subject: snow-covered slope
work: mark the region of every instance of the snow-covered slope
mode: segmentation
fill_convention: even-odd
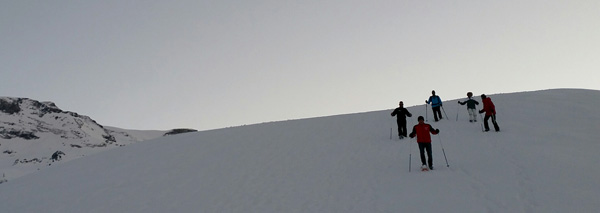
[[[111,127],[104,127],[89,117],[72,112],[63,111],[51,102],[42,102],[25,98],[0,97],[0,176],[0,182],[13,179],[51,165],[67,161],[91,154],[145,140],[152,139],[163,136],[168,131],[150,131],[128,130]]]
[[[390,140],[390,131],[396,132],[394,118],[390,117],[391,110],[268,123],[164,137],[92,155],[13,180],[0,185],[0,208],[7,212],[365,212],[600,212],[599,158],[600,138],[597,133],[600,128],[600,91],[562,89],[520,93],[490,95],[498,110],[498,122],[503,131],[482,133],[480,123],[467,122],[466,107],[457,105],[455,100],[445,102],[444,107],[450,119],[431,124],[442,131],[439,136],[434,136],[433,151],[436,170],[429,172],[415,171],[420,164],[415,140]],[[414,124],[417,116],[424,115],[425,107],[421,105],[409,108],[413,115],[408,124]],[[446,167],[442,146],[446,154],[450,167]],[[409,173],[409,161],[413,170]]]

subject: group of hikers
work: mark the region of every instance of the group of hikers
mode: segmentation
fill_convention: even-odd
[[[433,169],[432,151],[431,144],[431,134],[436,135],[441,131],[434,128],[429,124],[425,123],[425,119],[422,115],[418,117],[418,124],[413,127],[410,134],[407,133],[406,122],[406,117],[412,117],[412,115],[404,106],[403,102],[401,100],[398,107],[390,114],[397,117],[398,133],[400,139],[408,137],[412,138],[417,137],[417,143],[419,147],[422,169]],[[488,123],[490,118],[496,132],[501,131],[496,121],[496,113],[495,106],[489,97],[484,94],[481,95],[483,105],[483,109],[477,111],[476,106],[480,103],[473,98],[473,92],[467,92],[467,100],[463,102],[458,101],[458,104],[467,105],[467,109],[469,116],[469,122],[477,122],[477,112],[481,113],[485,113],[484,122],[484,131],[487,132],[490,130]],[[443,117],[441,111],[443,108],[443,103],[441,99],[434,90],[428,100],[425,100],[426,104],[430,105],[433,112],[435,123],[444,118]],[[425,157],[425,150],[427,153],[427,163]]]

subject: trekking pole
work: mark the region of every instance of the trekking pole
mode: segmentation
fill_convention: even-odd
[[[438,133],[439,142],[440,140],[440,145],[441,145],[444,156],[447,166],[448,168],[449,166],[448,161],[446,156],[444,148],[442,142],[441,137]]]
[[[412,162],[411,164],[412,156],[412,140],[408,140],[409,144],[409,172],[411,172],[411,166]],[[413,124],[411,121],[411,125]],[[416,139],[415,140],[416,142]]]
[[[446,113],[444,108],[443,105],[441,106],[443,113],[444,111],[444,116],[445,114],[446,118],[448,118],[449,121],[449,118]]]
[[[409,140],[409,172],[411,172],[411,168],[412,152],[412,142],[413,141]]]
[[[484,119],[482,115],[480,114],[482,113],[479,113],[481,120],[481,124],[482,132],[485,132],[483,122],[484,124]]]
[[[392,134],[393,124],[393,120],[394,119],[390,120],[390,140],[392,140]]]
[[[426,112],[425,110],[426,118],[425,116],[426,120],[427,123],[428,119],[428,104],[424,105],[426,106]]]
[[[458,121],[459,112],[460,106],[458,106],[457,109],[456,117],[456,121]]]

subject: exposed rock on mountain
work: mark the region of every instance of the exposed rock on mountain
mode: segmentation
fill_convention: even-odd
[[[197,130],[193,129],[174,129],[164,134],[164,136],[180,134],[192,132],[197,132]]]
[[[168,131],[140,130],[129,130],[112,127],[104,127],[90,117],[76,113],[62,110],[55,104],[51,102],[42,102],[26,98],[0,97],[0,172],[6,176],[5,180],[9,180],[37,170],[55,163],[64,162],[87,155],[137,142],[174,134],[197,131],[189,129],[176,129]]]

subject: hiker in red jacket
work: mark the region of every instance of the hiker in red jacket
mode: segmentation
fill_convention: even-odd
[[[479,113],[483,113],[485,112],[484,122],[485,132],[489,131],[488,119],[489,121],[490,117],[492,119],[492,123],[494,126],[496,132],[500,131],[500,129],[496,121],[496,112],[495,107],[491,99],[484,94],[481,95],[481,96],[483,104],[483,109],[479,111]]]
[[[427,169],[426,159],[425,158],[424,152],[426,149],[427,153],[429,169],[433,169],[432,150],[431,141],[431,137],[430,133],[435,135],[439,133],[439,129],[434,129],[431,125],[424,122],[424,117],[419,115],[418,120],[418,124],[414,126],[412,131],[409,136],[412,138],[417,137],[417,142],[419,147],[421,160],[422,164],[422,169]]]

